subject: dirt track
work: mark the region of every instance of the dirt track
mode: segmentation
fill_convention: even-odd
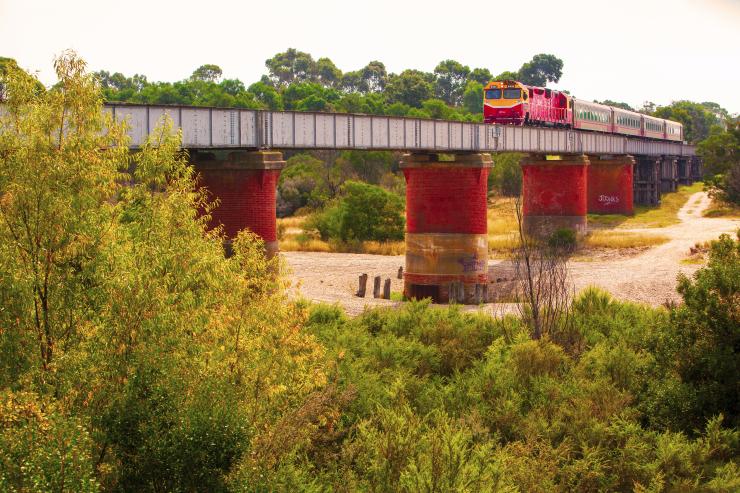
[[[704,191],[692,195],[678,213],[681,223],[664,228],[623,230],[635,232],[656,233],[669,237],[670,241],[637,254],[616,255],[610,259],[587,259],[571,262],[571,273],[576,291],[593,284],[611,292],[616,298],[654,305],[659,305],[669,300],[677,301],[681,299],[675,291],[676,279],[679,271],[690,275],[701,266],[681,263],[695,243],[715,239],[722,233],[733,234],[740,226],[740,219],[704,218],[701,213],[710,205],[710,200]],[[376,275],[391,279],[393,292],[402,292],[402,280],[396,278],[398,267],[404,265],[404,257],[356,254],[295,252],[284,252],[283,256],[287,261],[293,282],[293,293],[313,301],[340,304],[353,316],[361,312],[365,306],[395,306],[397,302],[372,298],[372,278]],[[368,298],[355,298],[358,276],[363,273],[369,274]],[[490,276],[496,278],[498,273],[508,271],[506,260],[490,260],[489,265]],[[511,305],[487,304],[482,307],[486,312],[497,313],[511,309]]]

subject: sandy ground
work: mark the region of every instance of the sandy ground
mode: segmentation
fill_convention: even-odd
[[[702,266],[682,263],[695,243],[715,239],[722,233],[733,234],[740,226],[740,220],[734,219],[702,217],[702,213],[711,203],[705,191],[693,194],[678,213],[680,223],[666,228],[634,229],[624,231],[660,234],[670,238],[669,242],[638,253],[630,252],[604,256],[586,257],[571,263],[571,274],[576,292],[592,284],[605,289],[617,298],[656,306],[670,300],[677,301],[681,298],[675,291],[676,279],[680,272],[690,275]],[[404,256],[301,252],[286,252],[281,254],[286,260],[293,283],[292,294],[317,302],[338,303],[351,315],[360,314],[366,306],[397,306],[398,302],[372,298],[372,277],[391,278],[393,292],[402,292],[402,280],[397,278],[398,268],[404,265]],[[489,273],[492,278],[509,276],[510,266],[506,260],[490,260]],[[354,296],[358,283],[358,275],[368,273],[368,298],[359,298]],[[491,304],[474,308],[493,314],[512,311],[512,304]]]

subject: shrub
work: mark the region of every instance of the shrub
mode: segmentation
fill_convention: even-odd
[[[555,250],[566,251],[573,251],[576,247],[577,242],[576,233],[573,229],[567,228],[560,228],[552,233],[547,239],[547,243],[549,247]]]
[[[400,197],[377,186],[351,181],[346,181],[342,188],[341,198],[321,212],[311,217],[306,227],[318,229],[323,240],[332,239],[344,242],[373,240],[378,241],[394,241],[403,239],[404,235],[403,201]]]
[[[49,409],[35,394],[4,392],[0,394],[0,490],[13,492],[58,491],[95,492],[100,488],[95,476],[92,455],[93,442],[82,421],[77,418],[64,416],[55,409]]]
[[[670,327],[662,332],[656,350],[660,369],[670,377],[666,382],[655,381],[652,388],[653,411],[660,425],[678,429],[688,433],[701,428],[708,419],[722,412],[731,425],[737,426],[739,418],[738,409],[737,376],[740,370],[738,354],[740,341],[740,241],[723,234],[719,240],[712,243],[707,267],[697,271],[692,280],[684,275],[679,276],[678,290],[685,303],[671,312]],[[676,408],[684,409],[684,413],[675,413]]]

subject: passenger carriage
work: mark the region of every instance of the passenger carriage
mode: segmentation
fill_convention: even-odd
[[[668,120],[664,120],[666,125],[666,134],[665,139],[679,142],[683,141],[683,129],[681,123],[675,122]]]
[[[642,114],[619,108],[612,108],[613,115],[612,132],[624,135],[642,136]]]
[[[647,115],[643,115],[642,124],[642,136],[644,137],[658,139],[665,139],[665,120],[659,118],[653,117]]]
[[[603,132],[612,132],[612,108],[608,106],[596,103],[589,102],[573,98],[573,128]]]

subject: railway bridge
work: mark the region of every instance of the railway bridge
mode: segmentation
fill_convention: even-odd
[[[486,298],[488,285],[487,180],[492,161],[489,153],[522,152],[524,227],[533,234],[544,234],[563,227],[586,233],[588,214],[633,214],[633,204],[658,204],[661,193],[675,190],[679,183],[689,183],[701,176],[701,165],[692,146],[681,143],[567,129],[509,126],[385,116],[150,105],[106,104],[105,108],[117,121],[128,120],[132,149],[138,148],[166,114],[182,132],[183,143],[206,188],[221,201],[212,214],[213,226],[221,224],[230,239],[241,229],[248,228],[263,238],[269,254],[277,253],[276,208],[276,186],[284,164],[282,149],[352,149],[404,151],[400,165],[406,178],[406,267],[404,273],[404,292],[409,297],[431,296],[435,301],[446,302],[451,295],[461,302],[476,302]]]

